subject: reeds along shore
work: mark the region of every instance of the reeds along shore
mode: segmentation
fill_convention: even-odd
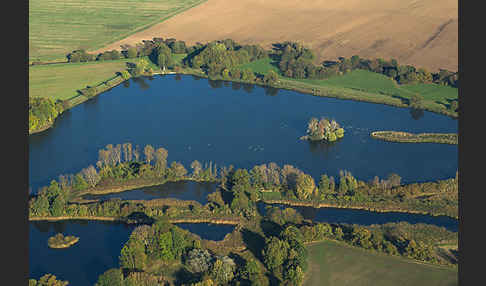
[[[373,138],[388,141],[394,142],[411,143],[429,143],[454,144],[458,145],[458,135],[455,133],[423,133],[415,134],[406,132],[394,131],[374,131],[369,135]]]

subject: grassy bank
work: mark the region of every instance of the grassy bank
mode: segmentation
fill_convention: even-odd
[[[415,94],[419,94],[424,97],[423,108],[426,110],[446,115],[453,117],[457,117],[457,113],[448,109],[451,100],[457,100],[458,96],[458,89],[436,84],[425,84],[399,85],[394,81],[384,75],[364,70],[355,70],[344,75],[331,77],[323,80],[301,79],[296,79],[283,76],[280,72],[275,62],[268,58],[256,61],[240,66],[243,69],[249,68],[255,73],[263,75],[272,70],[279,74],[280,78],[276,87],[322,96],[385,104],[400,107],[408,107],[408,100]]]
[[[207,0],[148,0],[140,1],[122,0],[118,1],[108,0],[97,1],[93,0],[82,1],[78,0],[30,0],[29,5],[29,58],[37,60],[50,60],[64,58],[66,53],[76,49],[83,48],[87,50],[94,50],[138,32],[206,1]]]
[[[406,132],[392,131],[375,131],[370,134],[371,138],[379,139],[392,142],[413,143],[432,143],[453,144],[458,145],[458,137],[456,133],[425,133],[415,134]]]
[[[347,246],[338,242],[328,241],[316,243],[308,245],[309,259],[309,268],[303,286],[326,285],[400,285],[404,286],[409,285],[425,285],[429,286],[450,285],[457,285],[457,270],[452,268],[419,263],[404,258],[369,252],[358,248]]]

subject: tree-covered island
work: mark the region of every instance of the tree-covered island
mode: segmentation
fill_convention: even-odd
[[[48,246],[51,248],[66,248],[70,247],[75,244],[79,241],[79,237],[71,236],[65,236],[61,233],[58,233],[48,239]]]
[[[313,116],[308,123],[307,134],[299,139],[305,140],[309,140],[316,141],[323,140],[328,142],[332,142],[344,137],[344,130],[334,119],[330,120],[326,118],[322,118],[319,120]]]

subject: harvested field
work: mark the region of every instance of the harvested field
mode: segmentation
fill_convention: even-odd
[[[29,0],[29,58],[44,60],[61,58],[65,59],[65,55],[75,49],[83,48],[87,50],[99,48],[114,41],[122,39],[133,33],[149,26],[160,22],[176,14],[199,4],[206,0],[83,0]]]
[[[336,59],[340,56],[348,57],[356,54],[362,57],[371,58],[379,57],[387,59],[394,58],[404,64],[412,64],[436,72],[440,67],[456,72],[458,65],[458,3],[454,0],[371,0],[367,1],[351,0],[334,1],[324,0],[243,0],[239,1],[210,0],[143,31],[111,44],[96,52],[111,49],[119,49],[121,44],[134,44],[153,37],[174,38],[185,41],[189,44],[227,38],[231,38],[241,43],[256,43],[270,49],[272,43],[288,40],[293,41],[300,41],[312,48],[316,53],[318,61]]]

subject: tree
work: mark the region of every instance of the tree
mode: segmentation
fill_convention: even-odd
[[[198,178],[200,173],[202,169],[202,166],[200,162],[196,160],[194,160],[191,164],[190,166],[193,170],[192,175],[194,178]]]
[[[49,208],[52,216],[61,216],[63,215],[65,211],[66,203],[65,199],[61,196],[57,196],[52,203]]]
[[[129,58],[135,58],[137,57],[137,53],[138,53],[136,48],[135,47],[131,47],[127,49],[126,53],[126,57]]]
[[[156,169],[160,170],[160,171],[165,169],[167,165],[167,162],[168,152],[165,148],[161,147],[157,149],[154,154],[155,159],[155,163]]]
[[[186,260],[185,258],[185,263],[188,268],[188,270],[192,272],[193,273],[200,273],[208,271],[212,265],[211,260],[212,262],[212,257],[208,250],[198,249],[200,248],[196,248],[189,251]]]
[[[299,174],[297,178],[296,185],[296,196],[300,199],[307,199],[314,191],[316,187],[315,184],[314,180],[310,175],[306,174]]]
[[[38,281],[37,281],[34,279],[29,279],[29,286],[65,286],[69,284],[69,282],[67,281],[57,280],[57,278],[55,275],[51,274],[45,274],[44,276],[40,277]]]
[[[255,75],[250,69],[246,69],[244,70],[243,70],[242,74],[241,79],[245,81],[253,81],[255,79]]]
[[[415,109],[422,109],[423,101],[424,100],[423,96],[422,96],[418,94],[413,94],[415,95],[412,95],[409,101],[409,106]]]
[[[123,278],[123,274],[121,270],[117,268],[113,268],[106,271],[101,275],[98,277],[98,281],[96,282],[95,286],[122,286]]]
[[[147,164],[150,164],[154,157],[154,148],[150,145],[146,145],[144,148],[145,162],[146,160]]]
[[[231,281],[233,279],[234,275],[234,270],[236,265],[232,259],[226,256],[225,257],[217,258],[213,265],[212,269],[211,270],[211,275],[214,279],[214,281],[218,282],[223,285],[225,285]]]
[[[144,246],[139,241],[131,240],[130,239],[123,247],[120,253],[120,257],[119,259],[121,267],[128,269],[142,269],[145,267],[146,255],[144,250]]]
[[[276,237],[272,236],[271,238],[267,238],[265,246],[263,252],[262,250],[262,255],[264,259],[264,262],[268,269],[272,271],[276,270],[277,268],[281,266],[287,257],[287,252],[289,248],[289,244],[285,241],[280,240]]]
[[[278,76],[276,72],[272,70],[270,70],[264,77],[264,82],[268,84],[273,84],[278,81]]]
[[[458,108],[458,101],[456,100],[454,100],[450,102],[450,106],[449,107],[451,111],[456,111]]]
[[[84,179],[90,187],[95,187],[97,183],[101,180],[101,177],[96,170],[93,165],[90,165],[86,168],[82,169],[81,173]]]

